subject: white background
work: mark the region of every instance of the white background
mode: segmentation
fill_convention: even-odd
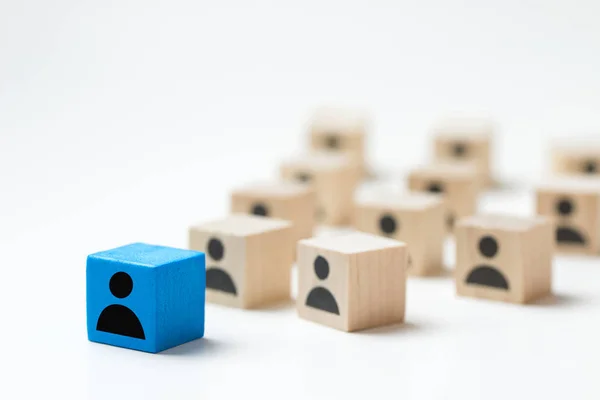
[[[546,304],[522,307],[456,298],[450,278],[411,279],[408,286],[407,325],[348,335],[298,319],[292,307],[247,312],[207,305],[206,338],[156,356],[87,342],[85,327],[85,257],[89,253],[136,241],[185,247],[188,224],[226,215],[230,188],[242,183],[275,177],[279,160],[305,147],[304,124],[312,108],[320,104],[366,106],[374,120],[368,156],[376,170],[391,171],[390,182],[401,185],[403,171],[429,158],[429,129],[437,118],[456,114],[487,115],[499,122],[495,159],[496,173],[514,188],[483,196],[481,209],[526,214],[532,212],[532,196],[523,183],[533,182],[546,168],[548,141],[555,136],[591,137],[600,132],[600,3],[593,1],[473,1],[150,1],[52,1],[2,0],[0,4],[0,298],[3,377],[0,392],[2,398],[178,399],[183,398],[397,398],[416,399],[599,398],[600,340],[600,259],[558,256],[555,265],[555,300]],[[449,243],[448,264],[452,264],[452,247]]]

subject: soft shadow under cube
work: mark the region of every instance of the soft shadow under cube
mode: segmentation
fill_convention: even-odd
[[[600,146],[597,142],[584,145],[579,144],[555,143],[551,149],[551,161],[552,172],[559,175],[596,175],[600,174]]]
[[[205,289],[205,255],[198,252],[140,243],[137,243],[93,254],[88,256],[86,269],[87,323],[88,337],[90,341],[154,353],[203,337],[204,331]]]
[[[478,176],[476,170],[472,164],[435,163],[412,170],[409,174],[408,183],[410,190],[415,191],[427,192],[440,195],[444,198],[446,210],[446,225],[449,232],[453,231],[454,225],[458,219],[475,214],[477,209],[477,201],[479,186]]]
[[[346,109],[322,108],[316,112],[313,116],[310,127],[310,140],[311,148],[319,151],[340,152],[348,154],[354,157],[363,173],[365,172],[365,154],[366,134],[368,122],[366,116],[362,112]]]
[[[290,299],[290,276],[293,263],[295,242],[293,238],[292,225],[287,221],[267,217],[239,214],[233,214],[223,219],[193,226],[189,231],[189,247],[206,253],[206,298],[208,302],[241,308],[254,308]]]
[[[555,223],[555,238],[557,251],[565,253],[596,254],[600,253],[600,178],[581,176],[583,177],[557,178],[539,185],[537,191],[537,213],[552,218]]]
[[[443,249],[446,233],[445,210],[443,201],[440,196],[416,192],[410,192],[403,194],[389,194],[357,199],[355,203],[353,225],[357,230],[395,239],[406,243],[408,247],[408,274],[417,276],[438,275],[443,269]]]
[[[358,175],[357,164],[348,155],[316,152],[283,162],[280,170],[281,176],[284,180],[302,182],[311,186],[315,190],[317,198],[316,221],[327,225],[340,225],[348,223],[351,217],[353,193],[358,183]]]
[[[526,303],[551,294],[552,262],[554,246],[552,221],[544,217],[523,218],[510,216],[488,215],[479,215],[462,219],[457,225],[456,231],[457,255],[455,274],[456,291],[457,295],[515,303]]]
[[[489,121],[474,119],[459,119],[440,122],[434,130],[434,150],[435,156],[438,161],[445,162],[449,161],[456,162],[471,162],[475,167],[482,187],[490,186],[493,181],[491,169],[491,146],[494,130],[494,125]]]
[[[234,190],[231,197],[231,212],[236,213],[243,213],[286,220],[293,223],[293,237],[294,241],[312,237],[315,224],[316,196],[314,191],[311,187],[301,183],[281,181],[283,182],[261,183],[251,185]]]
[[[300,317],[344,331],[353,331],[390,324],[403,322],[405,313],[405,300],[407,253],[405,244],[398,241],[364,233],[357,232],[345,234],[301,240],[298,245],[298,285],[297,308]]]

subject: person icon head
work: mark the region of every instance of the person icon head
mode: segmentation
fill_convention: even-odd
[[[316,286],[309,293],[306,300],[306,306],[314,308],[323,311],[338,315],[340,314],[338,305],[332,293],[327,288],[320,286]],[[314,261],[313,266],[315,274],[320,281],[324,281],[328,278],[330,271],[329,263],[323,256],[317,256]]]
[[[144,330],[138,318],[134,312],[126,306],[119,304],[113,304],[108,306],[101,312],[95,330],[145,340],[145,335]],[[109,282],[109,289],[112,295],[118,299],[125,299],[130,295],[133,289],[133,281],[130,275],[121,271],[112,275]]]

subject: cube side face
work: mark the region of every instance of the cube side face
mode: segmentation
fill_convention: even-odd
[[[301,318],[344,331],[349,330],[348,288],[349,274],[349,257],[344,254],[299,242],[297,253],[298,279],[297,312]]]
[[[488,174],[490,170],[490,140],[473,140],[457,138],[455,139],[438,136],[435,140],[434,146],[436,158],[440,160],[470,161],[474,161],[479,171],[483,173]]]
[[[294,261],[295,247],[295,241],[293,237],[293,231],[291,227],[271,231],[251,236],[246,239],[246,271],[244,307],[253,308],[283,301],[290,299],[291,269]]]
[[[86,268],[86,300],[88,337],[90,341],[154,353],[158,351],[157,339],[156,268],[114,260],[100,258],[92,255],[88,256]]]
[[[551,293],[552,287],[552,267],[554,248],[554,224],[549,221],[545,224],[542,224],[526,233],[527,238],[526,242],[532,245],[525,249],[526,261],[524,272],[525,286],[525,297],[524,302],[529,302],[545,296]]]
[[[349,315],[348,330],[353,331],[371,328],[385,325],[404,322],[405,312],[407,255],[406,245],[355,254],[350,256],[350,261],[348,297],[348,309]]]
[[[598,217],[600,212],[599,203],[599,196],[594,194],[571,194],[566,192],[544,191],[538,190],[536,194],[536,205],[537,213],[550,218],[556,221],[555,232],[556,250],[563,253],[596,254],[600,252],[599,222]]]
[[[246,294],[246,238],[224,234],[198,228],[191,228],[189,232],[189,249],[205,253],[206,284],[206,302],[220,304],[232,307],[243,307]]]
[[[199,253],[186,259],[162,266],[157,270],[157,349],[160,351],[203,337],[204,333],[205,311],[205,253]]]
[[[532,244],[527,242],[527,236],[522,232],[459,225],[456,232],[457,256],[455,275],[457,295],[493,300],[517,303],[523,303],[526,299],[525,274],[524,270],[526,261],[525,249],[529,249]]]
[[[408,247],[408,259],[407,270],[410,275],[419,276],[431,275],[440,272],[442,260],[441,256],[445,231],[443,205],[421,210],[393,210],[381,207],[361,205],[356,205],[354,216],[354,226],[357,230],[390,238],[406,243]]]

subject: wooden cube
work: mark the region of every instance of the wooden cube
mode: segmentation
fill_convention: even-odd
[[[479,215],[462,219],[457,225],[456,231],[457,255],[455,275],[456,291],[457,295],[515,303],[526,303],[551,294],[552,262],[554,248],[553,227],[551,220],[541,216],[528,218],[494,215]]]
[[[558,175],[596,175],[600,174],[600,145],[591,143],[586,145],[575,144],[571,145],[556,143],[552,147],[551,151],[552,171]]]
[[[435,163],[414,170],[409,173],[408,183],[410,190],[417,191],[423,191],[441,195],[444,198],[446,210],[446,223],[448,231],[452,232],[455,223],[457,219],[475,214],[477,208],[478,186],[478,175],[475,168],[471,165],[449,163]]]
[[[442,199],[437,195],[415,192],[402,194],[373,196],[369,198],[356,199],[355,204],[353,226],[357,230],[395,239],[406,243],[408,247],[408,274],[417,276],[438,275],[443,269],[443,249],[446,232],[445,207]]]
[[[439,124],[434,131],[434,152],[436,160],[442,162],[469,162],[473,164],[479,177],[482,188],[489,186],[493,183],[491,167],[492,156],[491,147],[494,128],[491,122],[478,120],[461,120],[447,121]]]
[[[346,155],[321,152],[316,152],[285,161],[281,166],[280,171],[282,179],[290,181],[303,182],[315,189],[317,199],[316,222],[328,225],[340,225],[348,223],[351,217],[353,194],[358,182],[356,165],[352,158]]]
[[[231,197],[231,212],[236,213],[244,213],[281,219],[289,221],[293,224],[293,240],[297,242],[298,240],[312,237],[315,224],[316,196],[314,189],[302,183],[282,181],[278,182],[254,184],[234,190]]]
[[[189,231],[189,248],[206,253],[206,298],[207,302],[242,308],[254,308],[290,298],[290,271],[293,263],[295,243],[292,236],[292,226],[290,222],[266,217],[238,214],[233,214],[223,219],[193,226]]]
[[[600,250],[600,178],[583,177],[557,178],[539,185],[537,191],[537,213],[552,218],[555,223],[555,238],[557,251],[565,253],[598,254]]]
[[[363,173],[365,165],[365,152],[367,124],[367,118],[360,112],[347,109],[324,108],[317,111],[313,117],[310,127],[310,144],[312,149],[319,151],[342,152],[349,154],[354,157]]]
[[[298,287],[297,308],[299,316],[305,319],[345,331],[352,331],[401,322],[404,320],[407,255],[406,245],[401,242],[364,233],[355,232],[333,236],[328,236],[302,240],[298,245]]]

